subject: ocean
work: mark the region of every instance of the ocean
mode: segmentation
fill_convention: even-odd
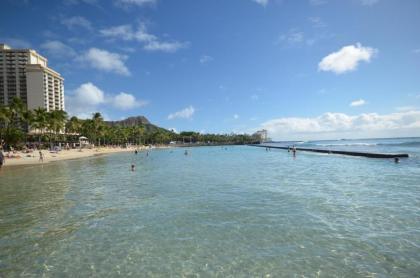
[[[397,164],[391,159],[379,159],[299,152],[295,158],[288,151],[244,146],[205,147],[189,148],[189,155],[184,155],[184,148],[153,150],[148,157],[145,153],[122,153],[34,166],[4,168],[0,172],[0,277],[112,277],[116,276],[151,277],[357,277],[418,277],[420,270],[420,138],[395,138],[387,139],[281,142],[273,144],[378,152],[407,153],[411,156]],[[136,164],[136,171],[130,172],[130,164]]]

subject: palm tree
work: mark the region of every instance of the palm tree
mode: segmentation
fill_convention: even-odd
[[[54,135],[55,139],[57,134],[64,130],[65,125],[67,117],[67,113],[65,111],[61,110],[53,110],[48,113],[47,122],[47,126],[50,132],[55,134]]]
[[[92,124],[93,132],[95,136],[95,140],[96,138],[98,141],[98,147],[100,144],[100,139],[102,135],[103,137],[104,131],[104,121],[102,115],[98,112],[97,112],[93,114],[92,120]]]
[[[41,138],[43,135],[48,125],[48,120],[47,122],[48,114],[47,109],[39,107],[41,108],[38,108],[34,109],[34,114],[32,123],[31,127],[40,132],[39,140],[39,144],[41,142]]]
[[[81,119],[80,121],[76,116],[74,116],[70,118],[70,119],[66,124],[66,132],[71,133],[76,133],[76,134],[80,133],[82,125]]]
[[[19,142],[24,136],[22,125],[22,122],[26,108],[24,104],[20,98],[16,97],[10,101],[9,106],[1,108],[0,119],[2,127],[3,133],[2,131],[2,136],[6,144],[14,144]]]

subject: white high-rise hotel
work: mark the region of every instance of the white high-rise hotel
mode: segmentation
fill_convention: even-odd
[[[61,75],[48,67],[46,58],[40,55],[36,51],[29,49],[13,49],[4,44],[0,44],[0,105],[7,105],[15,97],[20,97],[30,110],[41,107],[48,111],[55,110],[65,110],[64,99],[64,80]]]

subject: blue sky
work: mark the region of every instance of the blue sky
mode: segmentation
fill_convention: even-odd
[[[0,13],[0,42],[5,42],[16,48],[30,47],[47,57],[50,67],[60,72],[65,78],[66,108],[70,114],[85,117],[96,111],[103,113],[107,119],[115,120],[134,115],[144,115],[154,123],[163,127],[204,132],[251,132],[265,127],[273,139],[318,139],[393,136],[420,136],[420,1],[378,0],[201,0],[108,0],[19,1],[5,0]]]

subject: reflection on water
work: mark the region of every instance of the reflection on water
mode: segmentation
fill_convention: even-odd
[[[148,158],[143,152],[136,156],[127,153],[28,167],[2,169],[0,173],[0,276],[44,276],[48,277],[79,276],[181,276],[185,275],[218,276],[291,276],[295,274],[309,276],[389,276],[412,277],[418,275],[420,268],[419,244],[420,240],[420,168],[408,159],[397,165],[393,161],[298,153],[295,161],[288,152],[246,147],[212,148],[192,148],[189,156],[183,156],[183,149],[153,151]],[[136,172],[129,171],[131,163],[136,164]]]

